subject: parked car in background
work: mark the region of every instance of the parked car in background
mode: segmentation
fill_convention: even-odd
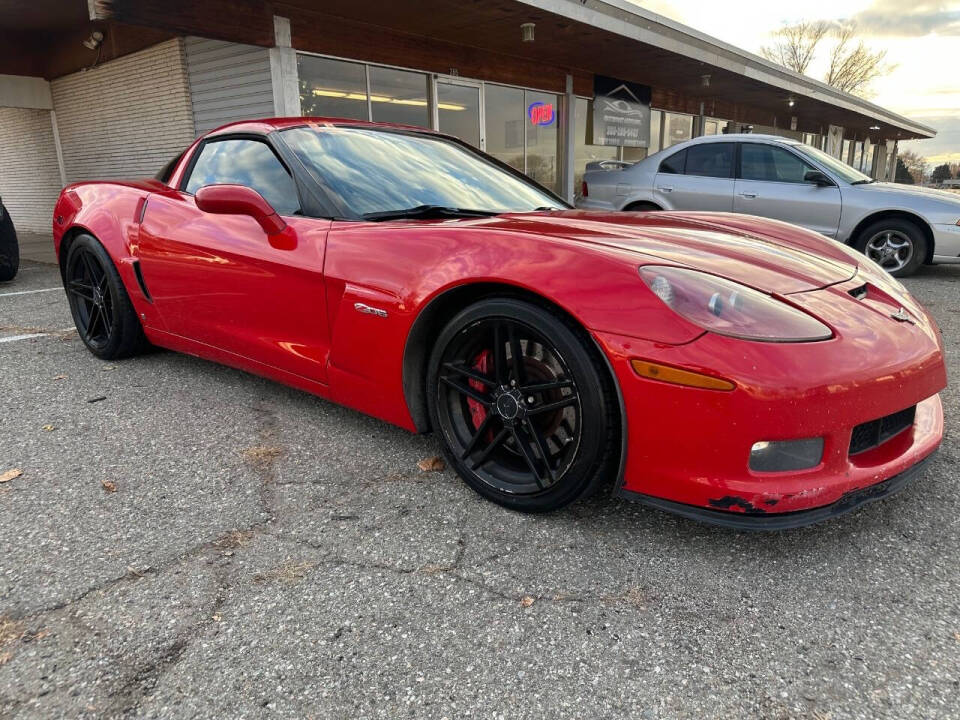
[[[0,281],[12,280],[17,274],[19,267],[19,247],[16,232],[12,219],[0,199]]]
[[[598,162],[587,167],[578,204],[583,209],[642,211],[669,210],[698,210],[742,213],[791,222],[855,247],[895,276],[911,275],[923,263],[960,262],[960,197],[952,193],[877,181],[820,150],[791,139],[768,135],[733,134],[700,137],[668,148],[630,166],[613,169]]]

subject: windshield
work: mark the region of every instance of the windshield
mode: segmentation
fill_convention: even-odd
[[[492,213],[525,211],[566,207],[560,201],[532,183],[516,176],[481,154],[446,138],[410,133],[358,127],[300,127],[283,131],[283,138],[308,169],[349,215],[359,217],[373,213],[385,213],[429,206],[463,209]]]
[[[831,172],[838,177],[848,183],[873,182],[873,179],[843,162],[824,152],[807,145],[793,145],[793,148],[802,154],[826,167]]]

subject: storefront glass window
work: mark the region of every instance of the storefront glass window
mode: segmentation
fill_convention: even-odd
[[[480,148],[480,87],[473,85],[452,84],[454,83],[437,82],[437,91],[439,131],[457,137],[475,147]]]
[[[588,136],[588,119],[592,114],[591,101],[585,98],[577,98],[575,106],[575,146],[574,169],[574,191],[579,194],[587,163],[592,162],[617,159],[618,150],[617,146],[605,146],[592,144],[592,137]]]
[[[556,95],[526,90],[524,94],[525,111],[523,118],[526,128],[526,174],[546,187],[558,192],[560,179],[559,166],[559,149],[560,135],[558,131],[560,104],[560,98]]]
[[[427,87],[427,75],[420,73],[375,66],[369,66],[372,120],[379,122],[392,122],[424,127],[430,127]]]
[[[524,171],[524,125],[525,119],[524,90],[517,88],[487,84],[485,90],[486,151],[503,162],[520,171]]]
[[[365,69],[362,64],[303,55],[298,55],[298,65],[300,89],[301,113],[308,116],[323,116],[367,120],[368,114]]]
[[[664,147],[668,147],[692,138],[693,122],[693,116],[670,113],[666,113]]]

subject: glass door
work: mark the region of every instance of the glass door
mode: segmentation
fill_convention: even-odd
[[[484,149],[481,92],[481,84],[457,79],[438,78],[436,82],[436,127],[440,132],[457,137],[479,149]]]

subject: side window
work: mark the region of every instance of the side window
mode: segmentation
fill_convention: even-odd
[[[237,184],[249,187],[260,193],[280,215],[291,215],[300,211],[298,196],[293,179],[267,144],[256,140],[240,139],[227,139],[207,143],[203,146],[192,170],[184,191],[193,194],[201,187],[214,184]]]
[[[730,143],[705,143],[691,146],[686,150],[686,157],[685,174],[704,177],[729,178],[733,177],[734,151],[734,145]]]
[[[804,183],[804,175],[814,168],[789,151],[776,146],[751,143],[743,143],[741,150],[741,178],[748,180],[796,183]]]
[[[670,174],[682,174],[684,171],[684,166],[687,150],[682,150],[661,161],[658,172]]]

